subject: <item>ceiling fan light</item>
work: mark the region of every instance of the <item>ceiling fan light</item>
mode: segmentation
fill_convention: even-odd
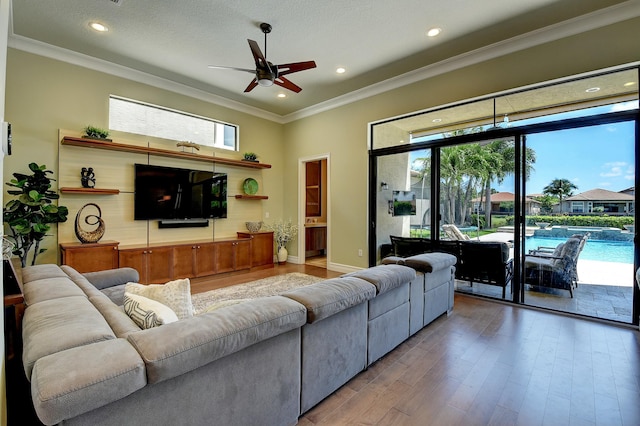
[[[258,85],[262,86],[263,87],[268,87],[273,85],[273,81],[271,79],[265,78],[260,78],[262,79],[258,79]]]

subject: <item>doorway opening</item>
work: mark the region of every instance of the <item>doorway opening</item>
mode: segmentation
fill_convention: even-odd
[[[327,268],[329,257],[329,196],[329,154],[301,159],[299,170],[300,193],[299,218],[299,227],[298,250],[300,263],[323,268]]]

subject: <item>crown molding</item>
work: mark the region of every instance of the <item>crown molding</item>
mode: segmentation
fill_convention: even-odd
[[[197,99],[275,122],[282,122],[282,116],[262,109],[257,108],[217,95],[179,83],[127,67],[69,50],[11,33],[7,42],[9,47],[37,55],[68,63],[148,85]]]
[[[446,59],[346,94],[331,99],[286,115],[282,117],[285,123],[291,122],[358,101],[417,82],[472,65],[522,50],[620,22],[640,16],[640,0],[630,0],[624,3],[584,15],[508,39],[468,52]]]
[[[9,47],[64,62],[145,84],[187,96],[281,124],[288,123],[361,100],[423,80],[512,53],[546,43],[640,16],[640,0],[629,0],[623,3],[600,10],[489,45],[418,69],[319,103],[286,115],[280,115],[176,82],[147,73],[24,37],[14,34],[11,26],[8,42]]]

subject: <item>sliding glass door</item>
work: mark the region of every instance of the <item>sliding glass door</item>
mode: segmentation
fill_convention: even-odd
[[[634,276],[635,152],[635,122],[627,121],[530,134],[526,138],[526,147],[535,153],[536,162],[525,183],[527,196],[539,202],[540,211],[525,210],[524,220],[526,227],[524,269],[524,304],[628,323],[632,322]]]

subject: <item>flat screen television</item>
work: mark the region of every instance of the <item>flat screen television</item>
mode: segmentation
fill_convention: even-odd
[[[223,173],[141,164],[135,164],[134,220],[173,220],[223,218],[227,218],[227,175]]]
[[[399,216],[416,215],[416,196],[414,191],[403,191],[393,190],[393,205],[392,216]]]

